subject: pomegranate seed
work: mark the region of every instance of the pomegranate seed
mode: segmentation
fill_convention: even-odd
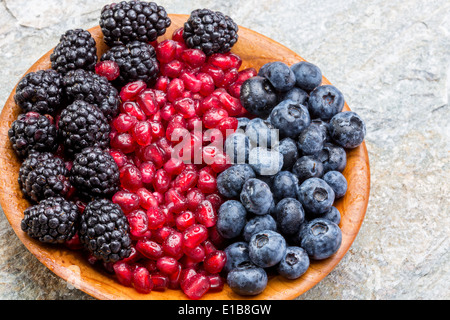
[[[181,172],[175,179],[174,182],[174,186],[180,190],[180,191],[184,192],[191,188],[195,186],[198,180],[198,172],[195,170],[190,170],[186,168],[186,169]]]
[[[227,111],[230,116],[238,116],[242,108],[242,106],[239,99],[233,97],[229,94],[225,92],[220,95],[219,100],[224,109]]]
[[[144,258],[140,260],[139,263],[143,263],[142,264],[150,273],[157,272],[156,261],[150,259]]]
[[[225,239],[221,236],[217,230],[216,226],[214,226],[208,229],[208,237],[211,242],[218,248],[221,248],[225,243]]]
[[[117,79],[120,74],[120,69],[118,64],[114,61],[106,60],[107,61],[102,61],[98,62],[95,66],[95,71],[98,75],[106,77],[109,81],[113,81],[113,80]]]
[[[157,121],[151,121],[149,122],[151,129],[151,134],[153,138],[157,139],[161,138],[165,136],[165,131],[164,127],[160,121],[160,119]]]
[[[137,143],[142,146],[146,146],[150,144],[152,139],[152,129],[150,123],[146,121],[140,121],[134,126],[132,130],[132,134],[136,143]]]
[[[168,121],[176,114],[176,111],[172,104],[168,103],[161,109],[161,116],[163,120]]]
[[[150,293],[153,287],[153,281],[152,283],[150,272],[144,267],[139,267],[134,270],[133,275],[133,283],[134,287],[138,292],[143,293]]]
[[[217,249],[211,241],[207,239],[203,242],[203,246],[205,251],[205,255],[209,255],[209,254],[214,252],[218,250]]]
[[[163,242],[162,247],[165,253],[170,256],[178,260],[182,257],[183,253],[183,236],[180,232],[174,231],[168,236],[166,238]]]
[[[215,211],[212,205],[208,200],[205,200],[201,202],[196,211],[195,214],[196,221],[201,224],[207,227],[207,228],[211,227],[215,225],[217,220],[217,216]]]
[[[110,155],[111,155],[118,166],[120,168],[124,166],[125,164],[129,163],[129,159],[127,157],[123,152],[119,150],[115,150],[111,149],[110,151]]]
[[[235,98],[240,99],[240,93],[242,85],[242,83],[236,82],[228,86],[227,90],[230,95]]]
[[[195,224],[188,228],[183,232],[183,244],[185,247],[192,248],[196,247],[208,238],[208,232],[207,228],[203,225],[199,224]]]
[[[120,106],[120,111],[136,118],[137,120],[142,121],[146,119],[146,115],[145,114],[142,110],[137,104],[136,102],[132,101],[125,101],[127,102],[123,102]]]
[[[221,272],[226,262],[226,257],[227,259],[225,252],[221,251],[222,250],[218,250],[216,251],[211,253],[207,255],[204,261],[203,265],[206,271],[213,274]]]
[[[120,94],[121,100],[124,101],[134,100],[141,91],[145,90],[147,86],[145,82],[140,80],[137,81],[129,83],[122,87]]]
[[[193,93],[195,93],[199,92],[202,86],[202,82],[191,72],[184,71],[180,76],[180,79],[183,80],[184,85],[186,89]]]
[[[169,278],[165,275],[162,274],[158,272],[156,272],[151,274],[151,279],[153,283],[153,291],[165,291],[168,286],[169,280]]]
[[[138,260],[142,257],[140,253],[136,250],[135,246],[132,243],[131,248],[131,252],[129,256],[128,257],[121,260],[123,262],[129,263],[134,262]]]
[[[173,188],[170,188],[165,194],[165,203],[170,212],[179,213],[187,209],[187,202],[185,196],[180,193],[177,189]]]
[[[130,287],[132,286],[133,276],[133,271],[131,267],[126,263],[121,261],[117,261],[119,262],[114,263],[113,268],[117,279],[121,284],[125,286]]]
[[[190,211],[184,211],[179,215],[177,216],[175,220],[175,224],[178,230],[183,231],[194,224],[196,222],[194,214]]]
[[[201,169],[199,173],[199,177],[198,181],[197,186],[203,193],[208,194],[217,191],[217,184],[215,175],[213,170],[209,167],[204,167],[206,168]]]
[[[158,202],[152,193],[148,189],[144,188],[141,188],[136,191],[136,193],[139,197],[140,200],[139,203],[142,208],[147,209],[151,208],[158,207]]]
[[[238,76],[238,80],[237,78],[236,82],[241,84],[247,80],[253,77],[257,76],[258,73],[256,69],[252,68],[249,68],[239,71]]]
[[[176,42],[172,40],[164,40],[158,44],[155,51],[156,51],[156,55],[158,60],[162,63],[167,63],[171,61],[175,58],[176,52]]]
[[[177,99],[174,103],[175,110],[183,115],[184,118],[190,118],[194,116],[195,114],[195,108],[194,101],[190,98],[186,98],[182,99]]]
[[[145,161],[140,164],[139,169],[141,173],[141,179],[144,184],[150,184],[153,182],[156,172],[156,166],[150,161]]]
[[[186,196],[187,204],[189,210],[196,210],[198,206],[205,198],[204,194],[198,188],[194,188],[188,191]]]
[[[218,128],[221,132],[225,140],[229,135],[230,135],[236,131],[238,127],[238,119],[234,117],[226,117],[221,120],[217,125],[217,130]]]
[[[159,207],[152,207],[147,210],[148,224],[148,229],[153,230],[155,230],[162,227],[166,221],[166,218],[164,214]]]
[[[184,253],[194,262],[201,262],[205,259],[206,255],[204,247],[201,245],[199,245],[193,248],[184,247],[183,250]]]
[[[136,147],[135,141],[132,135],[128,133],[121,133],[119,134],[118,134],[112,139],[110,143],[112,148],[118,149],[122,151],[123,153],[128,154],[134,152],[134,151]]]
[[[153,182],[153,186],[155,191],[162,193],[165,193],[169,188],[170,181],[170,177],[168,173],[163,169],[160,169],[156,171],[155,178]]]
[[[179,159],[175,158],[170,158],[164,165],[163,167],[164,169],[169,175],[174,176],[178,175],[184,170],[185,166],[184,162]]]
[[[219,194],[217,193],[212,193],[206,196],[206,200],[210,201],[213,206],[213,207],[216,211],[219,210],[219,209],[223,202],[223,200]]]
[[[174,273],[169,275],[169,282],[168,286],[170,290],[171,289],[175,290],[180,288],[180,278],[182,270],[182,268],[180,264],[177,271],[177,272]]]
[[[167,88],[167,95],[168,101],[173,102],[177,99],[181,97],[185,89],[185,88],[184,84],[182,80],[177,78],[172,80],[169,84]]]
[[[194,116],[187,120],[187,129],[190,131],[196,130],[198,128],[202,129],[201,128],[202,124],[201,119],[198,115],[194,115]],[[197,110],[199,103],[197,102],[195,102]],[[197,114],[197,111],[196,112]]]
[[[165,155],[163,151],[154,143],[151,144],[147,146],[145,146],[142,152],[142,159],[145,161],[151,161],[155,166],[158,169],[162,167],[165,161]]]
[[[122,113],[119,115],[114,119],[113,118],[112,124],[117,131],[121,133],[126,132],[132,128],[137,122],[137,121],[136,117],[129,115],[125,113]]]
[[[225,170],[231,166],[231,161],[228,155],[224,154],[219,154],[214,157],[214,161],[210,166],[214,172],[219,173],[223,172]]]
[[[228,115],[227,111],[221,108],[211,108],[204,113],[203,118],[203,123],[205,127],[211,129],[211,128],[215,128],[221,120],[227,117],[228,117]]]
[[[184,31],[183,27],[182,27],[175,30],[172,35],[172,39],[175,41],[182,43],[184,43],[183,32]]]
[[[231,53],[224,54],[220,53],[215,53],[208,58],[208,63],[215,66],[220,68],[223,70],[227,70],[231,68],[234,68],[239,69],[242,63],[242,61],[239,56],[236,55]]]
[[[161,226],[163,227],[159,228],[153,232],[153,236],[152,239],[160,244],[162,244],[167,237],[175,231],[174,229],[168,226]]]
[[[130,191],[134,191],[142,187],[143,186],[142,181],[142,179],[140,171],[133,165],[128,164],[121,168],[119,172],[120,177],[120,181],[122,188],[127,190]]]
[[[209,290],[210,286],[208,278],[204,275],[200,274],[196,274],[191,277],[184,282],[183,291],[189,298],[193,300],[197,300],[199,299]]]
[[[231,68],[233,69],[229,69],[224,75],[224,78],[222,82],[220,83],[220,87],[225,88],[232,84],[237,80],[238,76],[238,70],[234,68]]]
[[[180,278],[180,285],[183,290],[185,283],[190,280],[190,278],[197,274],[196,268],[192,267],[184,267],[181,273]]]
[[[211,76],[213,80],[216,87],[219,87],[222,83],[224,79],[225,74],[223,70],[215,66],[208,64],[204,64],[201,69],[201,73],[202,72],[206,73]]]
[[[154,241],[146,239],[141,239],[136,242],[136,249],[144,256],[150,259],[156,260],[164,255],[164,252],[161,245]]]
[[[130,227],[130,233],[135,237],[140,237],[144,235],[148,229],[148,222],[149,220],[147,215],[145,211],[141,210],[134,210],[127,215],[127,217]]]
[[[172,257],[167,256],[163,256],[157,260],[156,265],[159,271],[164,274],[167,275],[173,274],[173,273],[177,272],[179,268],[179,264],[177,260]]]
[[[169,78],[165,76],[160,76],[156,81],[154,88],[157,90],[160,90],[166,93],[167,93],[167,89],[170,82],[170,78]]]
[[[202,83],[201,89],[200,89],[199,93],[204,96],[208,96],[209,95],[214,91],[215,87],[214,81],[212,77],[208,74],[204,73],[200,73],[197,75],[197,79],[201,81]]]
[[[65,247],[69,248],[71,250],[79,250],[83,248],[83,244],[81,242],[79,238],[78,233],[74,233],[76,234],[70,239],[65,242],[64,243]]]
[[[183,61],[193,68],[199,67],[203,65],[205,63],[206,59],[206,55],[202,50],[196,49],[187,49],[182,52],[181,57]]]
[[[115,193],[112,198],[112,202],[117,204],[121,207],[122,211],[126,214],[130,212],[139,208],[140,200],[139,196],[137,194],[121,190]]]
[[[138,105],[148,117],[156,113],[159,109],[157,102],[155,100],[155,95],[154,91],[150,90],[143,90],[137,97],[136,101]]]
[[[212,274],[214,275],[209,275],[207,276],[210,284],[210,288],[209,288],[208,292],[221,292],[223,289],[225,282],[221,276],[216,274]]]
[[[172,153],[173,149],[172,143],[165,137],[163,137],[156,141],[156,144],[158,147],[162,152],[164,157],[164,161],[168,161],[169,160]]]
[[[183,62],[177,60],[173,60],[165,64],[161,64],[160,71],[163,76],[166,76],[173,79],[177,79],[180,75],[185,66]],[[168,88],[169,90],[170,85],[170,83]]]

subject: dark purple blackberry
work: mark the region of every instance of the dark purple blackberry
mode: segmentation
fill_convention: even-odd
[[[26,157],[32,151],[47,151],[54,152],[57,148],[57,132],[56,127],[53,122],[53,118],[49,116],[45,116],[35,112],[27,112],[29,113],[19,115],[17,119],[12,124],[8,132],[8,136],[12,145],[12,147],[20,157]]]
[[[231,18],[218,11],[215,12],[208,9],[198,9],[192,12],[188,20],[184,25],[183,37],[186,43],[189,48],[201,49],[206,55],[211,55],[215,53],[225,53],[230,51],[238,39],[238,26]]]
[[[69,155],[77,153],[87,147],[96,146],[102,148],[108,147],[109,141],[110,127],[106,118],[102,112],[95,106],[87,102],[80,100],[76,100],[62,111],[58,124],[60,137],[65,150]]]
[[[107,197],[111,196],[118,191],[119,183],[119,170],[117,165],[111,155],[107,152],[95,147],[88,147],[75,155],[72,167],[70,173],[70,180],[80,194],[87,198],[102,197]]]
[[[107,78],[99,75],[91,71],[80,69],[69,71],[63,78],[63,85],[67,96],[70,102],[77,100],[82,100],[89,103],[94,104],[101,110],[107,119],[109,121],[117,115],[119,111],[119,95],[117,89],[109,82]]]
[[[156,51],[150,44],[143,42],[133,41],[127,44],[115,46],[101,56],[101,61],[111,60],[116,62],[119,66],[120,70],[120,74],[115,83],[121,85],[139,80],[146,82],[151,82],[157,78],[159,71],[159,65],[156,56]]]
[[[106,262],[115,262],[128,257],[131,253],[131,240],[129,234],[129,224],[127,219],[120,207],[109,200],[105,199],[99,199],[89,202],[81,216],[81,220],[79,232],[79,239],[86,249],[96,257]]]
[[[121,1],[121,2],[104,6],[102,10],[99,23],[103,33],[105,43],[111,47],[118,45],[123,45],[135,40],[143,42],[151,42],[156,40],[158,36],[165,34],[166,30],[170,25],[171,21],[167,14],[165,9],[153,2],[129,1]]]
[[[19,177],[18,181],[21,189],[25,196],[34,201],[38,202],[46,198],[60,196],[64,197],[69,191],[71,187],[68,176],[69,176],[69,172],[67,169],[63,160],[49,153],[45,152],[46,153],[31,153],[27,159],[23,162],[19,171]]]
[[[31,237],[37,239],[42,242],[49,243],[62,243],[70,239],[75,235],[79,223],[80,213],[76,205],[72,202],[68,201],[61,197],[53,197],[42,200],[39,204],[27,208],[24,212],[24,217],[21,223],[21,229]]]
[[[63,101],[63,97],[62,76],[54,70],[39,70],[39,71],[27,73],[19,82],[16,88],[16,92],[14,96],[15,103],[20,107],[23,112],[28,112],[33,111],[42,114],[48,114],[53,115]]]
[[[97,62],[97,54],[96,43],[93,37],[88,31],[81,29],[67,30],[61,37],[60,41],[50,56],[51,65],[53,69],[62,74],[66,74],[69,70],[82,69],[93,71]]]

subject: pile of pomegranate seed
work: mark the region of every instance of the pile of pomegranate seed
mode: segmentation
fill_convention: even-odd
[[[111,154],[119,167],[121,190],[114,195],[112,200],[122,208],[129,221],[133,248],[131,256],[110,266],[122,285],[134,287],[138,292],[146,293],[168,289],[180,289],[191,299],[200,299],[206,292],[220,292],[225,284],[220,273],[226,262],[226,254],[220,250],[225,242],[215,230],[218,209],[223,201],[217,190],[216,176],[231,165],[227,156],[223,151],[223,142],[227,135],[235,131],[238,125],[237,117],[248,116],[239,99],[242,82],[258,73],[252,68],[239,71],[243,60],[234,53],[206,55],[200,50],[187,48],[184,42],[181,28],[174,32],[172,39],[154,44],[160,67],[160,76],[151,88],[144,82],[138,81],[125,85],[120,92],[121,101],[120,114],[111,121]],[[114,65],[98,65],[98,70],[102,72],[115,72]]]

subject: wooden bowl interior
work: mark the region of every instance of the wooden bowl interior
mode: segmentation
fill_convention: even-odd
[[[16,234],[26,247],[46,266],[57,275],[77,288],[98,299],[140,299],[173,300],[188,299],[180,290],[169,290],[147,294],[139,294],[135,289],[120,285],[112,275],[108,274],[100,268],[95,268],[88,263],[84,255],[77,251],[72,251],[61,246],[45,245],[27,236],[20,228],[23,212],[30,204],[23,196],[17,182],[19,168],[21,164],[10,145],[7,131],[20,112],[13,99],[15,87],[5,105],[0,117],[0,202],[5,214]],[[235,294],[227,285],[222,292],[206,294],[203,299],[225,300],[232,299],[274,299],[279,300],[296,298],[314,286],[333,269],[346,253],[357,235],[365,215],[369,197],[370,178],[368,154],[364,143],[357,148],[347,151],[347,166],[343,173],[348,182],[348,193],[334,204],[341,213],[342,245],[336,254],[324,261],[313,261],[307,272],[297,280],[287,280],[280,276],[272,277],[265,291],[258,296],[246,298]],[[258,69],[267,62],[282,61],[289,65],[305,60],[289,49],[262,35],[240,26],[239,40],[232,50],[244,60],[241,69],[252,67]],[[160,41],[167,39],[175,29],[182,27],[188,15],[170,15],[172,23],[165,36],[159,38]],[[109,48],[104,44],[101,30],[98,26],[89,30],[97,42],[98,57]],[[49,57],[51,50],[35,63],[27,72],[51,68]],[[324,76],[322,84],[331,84]],[[350,110],[346,103],[345,110]]]

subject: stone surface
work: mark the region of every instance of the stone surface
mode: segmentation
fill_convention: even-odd
[[[259,32],[287,46],[321,68],[325,76],[343,92],[350,107],[365,119],[368,133],[366,139],[371,165],[371,196],[365,220],[359,234],[346,256],[326,278],[298,299],[450,299],[450,183],[450,54],[450,3],[445,1],[391,0],[359,1],[355,0],[293,1],[260,0],[180,1],[168,0],[162,3],[170,13],[190,13],[193,9],[204,7],[219,10],[231,16],[239,24]],[[2,0],[0,4],[0,63],[2,70],[0,77],[0,108],[4,104],[12,89],[32,63],[54,46],[64,31],[74,27],[88,28],[97,24],[101,7],[110,1],[88,0]],[[40,263],[18,240],[3,214],[0,214],[0,299],[93,299],[57,277]]]

